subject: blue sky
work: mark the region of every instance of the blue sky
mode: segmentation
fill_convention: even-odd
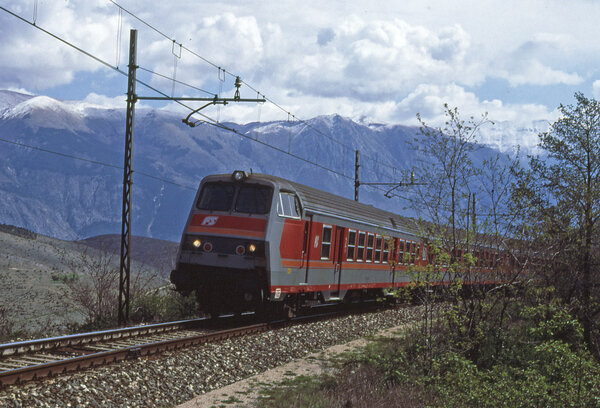
[[[443,103],[458,107],[463,114],[478,115],[487,111],[491,120],[526,125],[536,120],[555,120],[558,103],[571,104],[576,90],[600,99],[600,3],[592,0],[539,0],[375,1],[256,1],[248,0],[151,2],[136,0],[121,0],[117,3],[167,35],[167,39],[126,13],[109,0],[7,0],[2,6],[71,42],[111,64],[126,70],[129,29],[138,28],[139,66],[222,96],[233,96],[233,77],[220,82],[218,69],[185,50],[175,58],[172,39],[201,56],[235,74],[279,105],[232,104],[220,109],[210,107],[204,112],[213,117],[240,122],[287,119],[286,110],[303,119],[323,114],[337,113],[358,120],[415,125],[417,111],[431,124],[441,123]],[[124,107],[126,79],[0,9],[0,88],[46,95],[65,100],[80,100],[112,107]],[[142,71],[139,76],[169,95],[172,91],[173,83]],[[208,96],[203,93],[182,85],[175,85],[175,96]],[[257,93],[242,87],[242,97],[255,98]],[[138,95],[154,96],[154,92],[138,87]],[[173,104],[161,103],[167,109],[180,109]]]

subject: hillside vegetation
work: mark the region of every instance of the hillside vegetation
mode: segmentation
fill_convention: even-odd
[[[59,240],[9,225],[0,225],[0,337],[4,340],[17,337],[46,336],[80,329],[108,327],[115,324],[116,305],[118,290],[120,239],[119,235],[97,237],[78,242]],[[168,277],[178,245],[173,242],[134,237],[132,241],[132,290],[138,301],[157,302],[151,299],[159,290],[169,295]],[[155,318],[156,310],[145,310],[154,306],[134,304],[133,316],[142,320]],[[105,299],[98,301],[98,294]]]

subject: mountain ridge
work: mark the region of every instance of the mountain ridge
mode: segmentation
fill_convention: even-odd
[[[132,212],[132,232],[136,235],[178,241],[199,182],[206,174],[229,173],[236,169],[272,174],[350,198],[354,195],[354,148],[361,151],[360,177],[363,182],[399,182],[410,176],[410,169],[417,159],[409,146],[419,128],[399,125],[358,123],[338,115],[319,116],[303,122],[273,121],[242,124],[223,123],[237,130],[238,134],[206,124],[191,128],[181,123],[180,114],[154,109],[137,109],[133,153],[134,178]],[[0,137],[20,145],[7,143],[0,153],[0,223],[11,224],[62,239],[77,239],[120,232],[122,196],[122,170],[125,109],[104,108],[77,101],[59,101],[43,96],[26,95],[0,90]],[[360,193],[361,202],[404,215],[406,204],[384,199],[382,191],[363,186]],[[334,170],[330,172],[281,152],[287,152]],[[483,148],[482,158],[495,154],[495,149]],[[54,150],[58,155],[38,149]],[[40,149],[27,148],[22,145],[36,146]]]

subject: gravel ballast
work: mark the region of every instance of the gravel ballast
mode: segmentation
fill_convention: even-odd
[[[171,407],[189,400],[195,396],[224,386],[336,344],[340,344],[375,333],[383,329],[400,325],[413,319],[421,313],[421,307],[407,307],[398,309],[347,316],[325,321],[313,322],[203,345],[174,352],[167,352],[152,358],[142,358],[108,366],[20,385],[8,386],[0,388],[0,407]]]

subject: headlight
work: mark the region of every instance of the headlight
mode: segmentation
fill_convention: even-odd
[[[192,244],[195,248],[200,248],[201,244],[202,244],[201,240],[197,239],[193,241]]]
[[[248,247],[248,252],[253,253],[256,251],[256,245],[254,244],[249,244]]]
[[[232,176],[235,181],[240,182],[245,180],[248,176],[246,172],[244,171],[237,170],[233,172]]]

